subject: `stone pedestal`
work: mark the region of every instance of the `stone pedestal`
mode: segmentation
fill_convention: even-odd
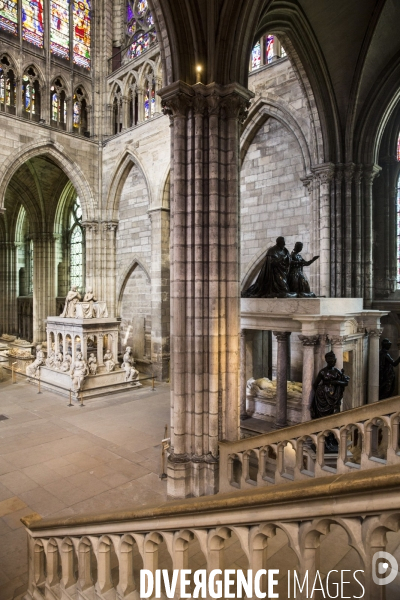
[[[363,300],[359,298],[290,298],[274,299],[242,298],[241,303],[241,330],[273,331],[278,341],[277,358],[277,375],[276,417],[275,428],[284,427],[287,423],[287,346],[290,332],[300,334],[299,339],[303,346],[302,377],[302,421],[310,420],[310,407],[313,391],[313,384],[319,370],[325,366],[324,354],[332,348],[337,358],[336,367],[341,370],[344,366],[346,374],[350,376],[350,385],[344,396],[344,409],[353,408],[378,399],[379,387],[379,342],[380,320],[388,312],[363,310]],[[241,378],[245,372],[246,365],[242,363],[241,368]],[[367,336],[369,331],[369,345]]]

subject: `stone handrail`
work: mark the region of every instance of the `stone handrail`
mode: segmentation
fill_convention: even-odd
[[[400,410],[400,397],[394,397],[389,399],[342,412],[337,414],[234,442],[222,442],[219,447],[220,453],[220,463],[219,488],[220,492],[226,492],[235,488],[243,489],[276,484],[299,480],[324,477],[334,474],[341,474],[357,469],[372,469],[383,465],[400,464],[399,432]],[[328,453],[325,442],[327,438],[331,446]]]
[[[78,598],[104,600],[136,599],[140,598],[138,571],[143,568],[153,572],[162,566],[163,556],[167,554],[173,569],[222,569],[230,567],[224,559],[229,538],[235,534],[248,567],[254,571],[267,568],[269,549],[278,530],[283,531],[297,562],[295,568],[302,580],[307,570],[310,581],[314,580],[319,559],[320,543],[323,537],[330,534],[330,526],[337,525],[346,531],[349,546],[356,550],[364,572],[365,598],[371,600],[380,597],[371,577],[372,555],[386,548],[386,532],[397,532],[400,524],[400,471],[397,466],[384,466],[372,472],[358,471],[323,479],[294,482],[290,485],[280,485],[167,503],[157,506],[100,515],[38,520],[29,516],[22,519],[28,533],[29,563],[29,582],[25,600],[39,600],[43,598],[70,600]],[[205,558],[203,568],[193,564],[191,551],[195,542]]]

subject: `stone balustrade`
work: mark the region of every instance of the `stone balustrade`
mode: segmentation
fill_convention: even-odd
[[[372,469],[380,466],[400,463],[400,439],[399,432],[400,410],[400,397],[395,397],[316,420],[234,442],[224,442],[220,444],[220,492],[226,492],[235,488],[243,489],[276,484],[305,479],[324,477],[334,474],[341,474],[357,469]],[[326,443],[332,447],[328,452]]]
[[[298,481],[288,485],[282,485],[172,502],[158,506],[101,515],[38,520],[34,516],[22,518],[29,536],[29,586],[24,600],[57,599],[68,600],[85,599],[108,600],[137,599],[144,596],[139,586],[141,569],[147,569],[154,574],[156,569],[175,569],[205,570],[222,569],[245,570],[278,569],[279,597],[289,597],[285,591],[294,569],[302,582],[306,573],[310,582],[314,581],[320,568],[324,582],[328,571],[332,570],[331,577],[340,577],[341,569],[347,569],[346,580],[351,582],[344,592],[347,597],[359,596],[371,600],[382,597],[370,576],[373,554],[379,551],[393,551],[399,546],[400,506],[400,469],[395,465],[372,471],[356,471],[327,479]],[[359,570],[358,577],[365,589],[365,596],[352,578],[352,572]],[[296,598],[311,597],[303,591]],[[261,582],[261,590],[265,588],[264,576]]]

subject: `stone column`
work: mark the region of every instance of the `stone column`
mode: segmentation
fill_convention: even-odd
[[[379,365],[380,337],[383,331],[382,329],[372,329],[368,331],[369,340],[368,359],[368,397],[367,402],[368,404],[376,402],[379,400]]]
[[[34,343],[43,341],[46,336],[46,321],[47,317],[56,313],[56,283],[55,246],[55,238],[53,234],[44,232],[35,234],[32,236],[33,242],[33,339]]]
[[[363,233],[362,210],[361,177],[362,179],[363,170],[362,165],[357,165],[354,171],[354,186],[355,208],[355,229],[354,234],[355,242],[354,246],[355,250],[354,255],[354,262],[353,266],[355,283],[354,288],[354,293],[355,297],[363,297],[363,287],[362,283],[363,279],[362,268],[362,243]]]
[[[339,370],[343,370],[343,358],[344,344],[348,336],[339,336],[333,335],[335,336],[329,336],[329,340],[332,346],[332,350],[335,354],[336,358],[336,366]]]
[[[320,295],[330,297],[331,293],[331,225],[331,181],[334,175],[334,165],[331,163],[326,163],[313,168],[313,171],[318,178],[320,186],[319,195],[319,218],[320,244],[320,257],[319,261],[320,273]]]
[[[144,121],[144,115],[145,117],[144,110],[144,92],[143,88],[137,88],[138,104],[138,113],[137,117],[138,119],[138,123],[140,123]]]
[[[344,269],[344,292],[347,297],[353,297],[353,292],[354,288],[353,283],[353,274],[354,270],[353,251],[354,244],[353,241],[354,237],[353,224],[352,189],[353,178],[355,167],[355,163],[349,163],[345,165],[344,175],[345,179],[345,205],[344,228],[344,259],[343,263]]]
[[[246,334],[245,330],[241,330],[240,335],[240,419],[243,420],[248,418],[246,410],[246,395],[247,371],[246,356],[247,352],[246,345]]]
[[[18,335],[18,329],[17,289],[17,258],[16,245],[14,242],[0,241],[0,288],[2,291],[0,295],[0,329],[1,333],[7,333],[11,335]]]
[[[170,295],[169,272],[170,264],[169,247],[170,213],[168,208],[160,207],[149,211],[151,222],[151,242],[152,246],[151,275],[151,360],[153,364],[154,374],[159,380],[168,378],[170,351]]]
[[[97,221],[82,221],[82,227],[84,231],[85,253],[85,279],[86,287],[91,285],[97,298],[101,290],[101,285],[102,269],[99,269],[99,252],[98,235],[99,225]]]
[[[114,317],[116,313],[116,232],[118,225],[118,221],[106,221],[102,223],[102,227],[101,254],[102,258],[101,262],[102,266],[102,280],[100,288],[102,297],[99,299],[106,300],[109,317]]]
[[[288,341],[291,334],[290,332],[273,332],[277,339],[278,344],[277,359],[277,384],[276,407],[276,413],[275,428],[279,429],[287,426],[287,382],[288,360],[287,362],[288,354]]]
[[[197,84],[190,86],[182,82],[177,82],[159,91],[165,111],[171,117],[171,338],[172,446],[169,458],[168,494],[177,497],[215,493],[218,488],[218,441],[224,439],[237,441],[239,434],[239,340],[240,318],[239,237],[238,217],[239,197],[239,130],[251,93],[239,85]]]
[[[98,334],[97,337],[97,362],[99,367],[104,365],[103,352],[103,338],[104,338],[103,334]],[[117,361],[117,355],[113,354],[113,359],[116,363]]]
[[[372,199],[373,182],[375,178],[381,170],[380,165],[369,165],[364,171],[365,189],[365,197],[364,201],[365,211],[364,227],[365,235],[364,260],[364,286],[363,295],[366,308],[370,307],[373,297],[373,197]]]
[[[302,422],[311,420],[310,407],[311,406],[314,378],[314,349],[319,340],[319,335],[308,336],[300,335],[299,338],[303,346],[303,361],[302,394]]]

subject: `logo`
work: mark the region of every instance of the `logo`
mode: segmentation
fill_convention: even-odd
[[[384,551],[380,551],[375,553],[372,560],[372,574],[373,582],[378,585],[381,586],[387,585],[394,581],[394,580],[398,574],[399,569],[398,564],[394,556]]]

